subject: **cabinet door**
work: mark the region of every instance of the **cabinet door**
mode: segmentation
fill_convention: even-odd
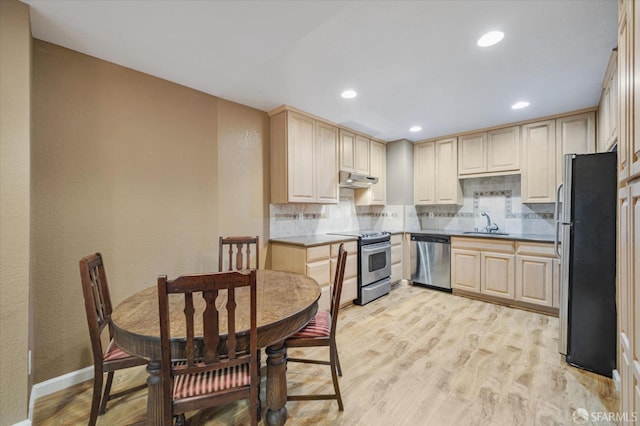
[[[466,175],[487,172],[486,133],[480,133],[461,136],[460,135],[458,145],[458,165],[459,175]]]
[[[436,176],[435,180],[436,184],[436,202],[439,204],[458,204],[462,199],[460,183],[459,184],[457,169],[457,138],[451,138],[435,142],[435,164]]]
[[[589,112],[560,118],[556,119],[556,148],[557,152],[556,156],[557,160],[556,165],[556,184],[559,185],[563,179],[563,155],[572,153],[579,154],[591,153],[595,152],[595,112]]]
[[[549,307],[553,307],[553,259],[541,257],[517,255],[516,261],[515,300]]]
[[[435,143],[431,142],[414,145],[414,204],[435,204]]]
[[[628,336],[633,342],[632,346],[633,362],[638,363],[640,359],[640,315],[638,312],[640,309],[640,180],[637,180],[628,186],[629,196],[629,212],[628,227],[627,260],[629,264],[628,275],[629,297],[633,299],[633,304],[629,307],[631,326],[633,333]]]
[[[340,149],[339,170],[351,172],[355,172],[355,134],[344,130],[340,129],[339,136],[340,134]]]
[[[314,167],[314,119],[287,110],[287,112],[288,174],[288,202],[312,202],[315,200]]]
[[[513,171],[518,171],[520,168],[520,126],[513,126],[506,128],[498,129],[487,132],[487,172]]]
[[[479,293],[480,293],[481,271],[481,253],[477,251],[455,249],[451,249],[451,281],[452,288]]]
[[[338,128],[316,120],[315,127],[315,170],[315,200],[320,203],[338,203]]]
[[[634,129],[630,139],[630,175],[635,176],[640,176],[640,125],[638,125],[638,116],[640,116],[640,5],[637,1],[633,1],[629,6],[629,13],[633,15],[633,40],[631,45],[630,56],[631,80],[634,86],[629,89],[632,94],[633,104],[629,105],[630,109],[629,116],[631,119],[630,128]]]
[[[481,256],[481,269],[482,273],[481,283],[482,281],[480,292],[488,295],[511,299],[514,299],[515,294],[514,287],[514,255],[498,253],[483,252]]]
[[[522,126],[523,145],[522,150],[523,158],[521,182],[522,202],[527,203],[550,203],[555,201],[556,177],[556,144],[555,119],[541,122],[526,124]]]
[[[597,152],[606,152],[608,147],[609,138],[610,132],[609,128],[611,123],[610,112],[610,96],[611,92],[609,87],[605,87],[602,91],[601,97],[598,109],[598,129],[597,148]]]
[[[369,151],[369,139],[360,135],[356,135],[355,142],[355,172],[361,174],[366,175],[370,175],[370,167],[369,160],[370,156]]]
[[[617,270],[616,270],[618,294],[618,323],[619,333],[623,333],[627,336],[632,336],[633,308],[633,292],[632,283],[630,279],[630,258],[631,224],[629,188],[624,187],[618,190],[618,236]]]
[[[372,176],[378,177],[378,182],[370,187],[371,199],[370,203],[373,205],[384,205],[386,201],[386,150],[385,144],[373,141],[370,141],[370,172]]]
[[[630,174],[630,163],[631,145],[630,140],[631,134],[630,129],[633,118],[631,111],[632,89],[632,78],[629,67],[629,58],[632,56],[630,51],[631,47],[628,40],[629,20],[624,11],[621,7],[620,14],[620,20],[618,36],[618,81],[619,89],[618,130],[618,182],[624,182]]]
[[[618,112],[618,84],[617,69],[611,73],[609,84],[607,88],[609,91],[609,96],[607,120],[608,120],[607,127],[607,138],[605,150],[610,149],[617,140]]]

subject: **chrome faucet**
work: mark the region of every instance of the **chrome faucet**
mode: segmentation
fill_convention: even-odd
[[[487,226],[485,227],[485,231],[488,233],[490,233],[494,231],[498,231],[499,229],[498,225],[494,223],[492,225],[490,217],[487,212],[484,212],[480,214],[483,216],[486,216],[487,220]]]

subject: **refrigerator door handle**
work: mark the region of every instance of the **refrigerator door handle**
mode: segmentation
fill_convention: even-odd
[[[559,241],[560,219],[560,197],[561,191],[563,187],[563,183],[558,186],[556,197],[555,208],[554,212],[555,230],[554,246],[554,250],[558,258],[560,259],[561,255],[559,251]]]

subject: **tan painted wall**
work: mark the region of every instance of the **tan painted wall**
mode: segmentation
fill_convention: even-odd
[[[31,38],[28,6],[15,0],[0,0],[0,337],[0,426],[13,424],[27,419],[28,377],[29,295],[30,142],[30,116]]]
[[[260,235],[260,268],[266,264],[269,218],[269,200],[268,196],[270,189],[269,156],[269,117],[265,113],[243,105],[220,99],[218,105],[218,173],[221,183],[218,187],[219,200],[218,207],[218,219],[219,231],[222,236],[241,235]]]
[[[89,340],[80,287],[78,260],[84,255],[100,250],[105,259],[112,300],[116,304],[135,291],[154,284],[157,276],[217,270],[217,239],[220,234],[238,233],[264,236],[268,218],[260,216],[269,208],[262,191],[256,192],[253,187],[263,188],[265,171],[264,153],[268,148],[268,117],[266,113],[236,104],[35,39],[33,59],[33,254],[35,383],[91,365]],[[244,160],[254,168],[249,172],[241,171]]]

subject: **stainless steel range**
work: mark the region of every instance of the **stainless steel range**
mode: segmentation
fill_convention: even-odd
[[[334,235],[354,236],[358,238],[358,284],[356,304],[363,305],[389,293],[391,288],[391,252],[390,233],[385,231],[358,231],[354,232],[349,232],[335,233]]]

